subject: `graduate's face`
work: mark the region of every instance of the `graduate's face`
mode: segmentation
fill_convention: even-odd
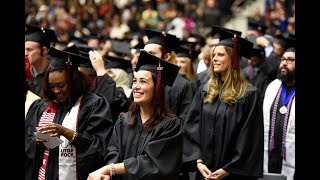
[[[60,102],[64,102],[66,99],[68,95],[67,94],[67,74],[65,70],[61,71],[56,71],[50,72],[48,77],[49,83],[50,88],[56,96],[58,101]]]
[[[227,52],[225,47],[223,46],[216,46],[214,49],[212,56],[212,63],[213,71],[217,73],[222,73],[222,74],[227,72],[228,68],[231,64],[231,58],[229,54]]]
[[[187,74],[188,63],[189,65],[190,63],[190,59],[183,57],[176,57],[176,64],[180,67],[179,72],[179,74]]]
[[[281,79],[285,82],[290,82],[294,81],[295,77],[295,52],[285,52],[282,57],[281,60],[279,67],[280,79]]]
[[[154,82],[152,78],[152,73],[148,71],[142,70],[134,74],[133,82],[132,86],[132,90],[134,99],[134,102],[141,106],[150,106],[152,102],[154,94]]]
[[[31,41],[26,41],[25,44],[25,56],[27,56],[31,65],[35,65],[39,63],[43,57],[42,58],[41,51],[41,47],[40,43]]]

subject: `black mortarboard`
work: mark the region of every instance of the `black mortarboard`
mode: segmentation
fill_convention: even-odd
[[[112,43],[111,51],[115,53],[120,56],[126,56],[130,57],[132,56],[131,52],[130,43],[127,39],[121,40],[111,39],[111,45]]]
[[[251,57],[255,56],[259,57],[263,57],[265,56],[265,52],[264,47],[261,46],[257,44],[254,44],[251,51]]]
[[[81,38],[74,36],[70,36],[70,42],[73,42],[75,44],[87,44],[87,40],[86,42],[85,38]]]
[[[82,52],[83,53],[89,53],[89,51],[94,50],[99,50],[100,48],[99,47],[89,46],[86,44],[75,44],[79,50],[80,56]]]
[[[77,45],[74,44],[74,45],[68,47],[63,50],[64,51],[79,55],[80,56],[85,56],[83,57],[88,58],[88,61],[85,62],[80,64],[80,68],[81,67],[93,68],[91,62],[89,58],[89,54],[87,53],[91,50],[93,50],[96,48],[88,46],[84,44],[82,45],[79,44]]]
[[[234,49],[234,53],[235,53],[241,57],[246,57],[244,58],[250,59],[251,57],[251,50],[253,46],[253,43],[229,31],[221,29],[220,32],[220,40],[218,44],[215,46],[221,46],[219,45],[230,47]],[[234,68],[238,68],[238,61],[234,59],[233,66]],[[236,46],[236,50],[235,48]],[[237,41],[234,41],[235,40]]]
[[[202,47],[204,46],[206,42],[205,41],[205,37],[202,35],[198,33],[191,33],[189,37],[189,40],[191,38],[195,38],[197,43],[200,44],[201,48]]]
[[[158,70],[161,70],[161,78],[165,85],[172,86],[174,82],[180,67],[167,61],[157,57],[150,54],[145,51],[141,51],[140,54],[135,70],[135,71],[144,70],[149,71],[156,74],[158,73]]]
[[[74,53],[59,50],[52,47],[51,46],[48,52],[49,68],[51,70],[68,69],[68,58],[70,61],[70,69],[73,70],[77,69],[80,65],[86,62],[90,61],[90,59],[86,57],[80,56]]]
[[[259,31],[263,34],[265,34],[267,27],[264,23],[264,21],[259,21],[249,18],[248,21],[248,30],[254,30]]]
[[[287,47],[286,52],[295,52],[295,35],[288,35],[290,36],[286,38],[286,45]]]
[[[149,29],[145,29],[146,34],[148,38],[148,40],[146,44],[156,44],[160,45],[165,49],[167,53],[171,53],[171,51],[175,51],[178,43],[178,38],[174,35],[167,33],[159,31],[157,31]],[[164,40],[164,41],[161,40],[165,39]]]
[[[25,37],[25,41],[32,41],[40,43],[42,45],[47,47],[48,49],[50,46],[51,42],[59,42],[59,41],[54,30],[46,28],[34,26],[28,25],[26,25]]]
[[[219,39],[220,37],[220,29],[228,30],[229,31],[233,33],[239,35],[237,36],[241,36],[242,32],[240,31],[235,30],[227,28],[221,27],[222,26],[213,25],[210,33],[209,34],[211,38],[215,39]]]
[[[188,58],[192,59],[191,52],[191,48],[188,46],[184,44],[183,44],[179,46],[176,51],[176,57],[190,57]]]
[[[179,50],[181,54],[181,51],[184,51],[180,49],[182,45],[182,48],[189,48],[189,53],[191,54],[187,57],[191,58],[192,61],[194,61],[198,56],[201,52],[201,51],[194,50],[196,49],[197,42],[195,42],[184,40],[180,40],[179,43],[179,45],[176,51],[177,51],[176,53],[180,53],[178,52]],[[178,54],[178,58],[179,56],[182,57]]]
[[[64,51],[75,54],[79,55],[79,50],[77,46],[75,45],[71,45],[73,46],[70,46],[62,50]]]
[[[131,64],[130,60],[122,59],[124,58],[110,56],[106,55],[105,58],[107,60],[109,60],[104,64],[106,64],[105,67],[106,69],[115,68],[119,68],[125,70],[127,72],[131,72],[132,67]]]

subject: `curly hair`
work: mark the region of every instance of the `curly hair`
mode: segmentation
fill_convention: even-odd
[[[72,70],[70,74],[71,84],[69,85],[70,87],[70,103],[75,102],[80,96],[86,92],[93,91],[93,86],[92,81],[89,76],[83,73],[76,69],[77,70]],[[44,97],[45,100],[50,101],[56,100],[57,97],[51,89],[49,83],[49,73],[54,71],[49,68],[46,72],[43,79],[42,84],[42,89]],[[67,69],[62,69],[58,70],[53,70],[62,72],[65,71],[67,75]]]

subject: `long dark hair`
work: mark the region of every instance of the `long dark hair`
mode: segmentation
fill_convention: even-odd
[[[152,72],[152,77],[154,84],[154,95],[155,95],[152,101],[152,110],[150,119],[145,123],[144,124],[144,129],[149,132],[158,124],[168,116],[173,116],[175,115],[170,112],[170,110],[166,108],[165,103],[165,86],[161,80],[160,85],[160,86],[157,90],[156,86],[157,82],[157,75],[153,73]],[[129,128],[134,127],[137,123],[137,118],[140,114],[140,107],[137,103],[132,102],[129,108],[128,112],[130,119],[130,121],[128,125]],[[157,103],[156,101],[157,98]]]
[[[70,86],[70,92],[69,99],[67,103],[70,105],[73,105],[81,95],[87,92],[89,92],[93,90],[93,85],[91,80],[89,76],[83,73],[76,69],[71,71],[70,76],[71,81],[69,86]],[[50,101],[56,100],[57,97],[51,89],[49,85],[49,73],[55,71],[64,72],[62,71],[67,71],[67,69],[53,70],[53,71],[49,68],[46,72],[43,79],[42,84],[42,89],[44,97],[45,100]]]

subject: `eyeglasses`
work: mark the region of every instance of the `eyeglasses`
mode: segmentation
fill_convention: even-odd
[[[289,57],[288,58],[282,57],[281,60],[282,63],[286,61],[286,63],[290,64],[295,61],[295,58]]]

